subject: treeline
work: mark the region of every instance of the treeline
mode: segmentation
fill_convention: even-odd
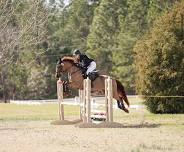
[[[46,60],[42,60],[44,59],[39,56],[49,48],[47,48],[48,28],[47,30],[48,22],[48,11],[43,4],[44,3],[37,0],[1,0],[0,3],[0,99],[3,99],[5,101],[8,99],[16,99],[33,98],[47,92],[47,85],[44,74],[47,74]]]
[[[164,1],[156,0],[97,0],[93,1],[81,0],[74,0],[60,13],[62,14],[60,22],[62,22],[60,25],[56,24],[55,39],[57,38],[59,43],[55,49],[58,49],[58,45],[61,46],[60,51],[64,53],[66,52],[70,53],[71,50],[75,48],[79,48],[91,57],[95,59],[97,63],[98,68],[104,73],[109,74],[118,79],[125,85],[126,91],[130,94],[135,94],[135,74],[134,61],[135,53],[133,49],[137,41],[152,27],[154,20],[160,16],[164,13],[168,11],[175,5],[176,1],[170,0],[162,0]]]
[[[142,48],[138,46],[144,39],[153,28],[158,22],[154,23],[159,17],[166,13],[171,12],[173,7],[175,7],[181,0],[91,0],[72,0],[66,5],[63,0],[50,0],[46,1],[42,0],[0,0],[0,7],[0,74],[1,78],[0,83],[0,98],[8,99],[13,98],[17,99],[52,98],[56,97],[55,80],[54,76],[56,59],[60,56],[71,53],[74,48],[80,49],[96,60],[98,68],[105,73],[109,74],[120,80],[124,84],[126,91],[130,94],[134,94],[137,89],[140,93],[139,86],[141,80],[135,78],[141,73],[136,69],[148,63],[140,63],[140,60],[148,60],[143,57],[138,58],[136,54],[145,54],[149,52],[146,48],[142,53]]]

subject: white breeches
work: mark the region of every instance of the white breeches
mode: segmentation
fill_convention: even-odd
[[[96,69],[96,64],[93,60],[88,67],[86,74],[88,75],[88,74]]]

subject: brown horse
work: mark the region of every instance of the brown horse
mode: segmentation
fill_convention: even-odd
[[[76,65],[75,60],[73,57],[63,57],[62,59],[60,58],[57,64],[56,69],[56,78],[59,78],[62,74],[63,73],[68,73],[69,79],[68,87],[76,89],[83,89],[83,83],[84,77],[83,79],[81,68]],[[123,99],[128,106],[129,106],[129,102],[126,95],[124,88],[120,81],[113,79],[112,78],[113,94],[113,99],[114,97],[117,101],[118,107],[128,113],[130,112],[128,110],[124,105]],[[101,75],[95,79],[92,83],[92,91],[95,92],[104,92],[105,88],[105,79],[108,77],[105,75]]]

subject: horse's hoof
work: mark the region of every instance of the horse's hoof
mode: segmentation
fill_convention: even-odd
[[[129,113],[129,110],[125,108],[123,110],[127,113]]]

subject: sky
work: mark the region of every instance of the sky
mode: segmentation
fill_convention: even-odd
[[[68,5],[69,4],[69,0],[64,0],[65,5]]]

